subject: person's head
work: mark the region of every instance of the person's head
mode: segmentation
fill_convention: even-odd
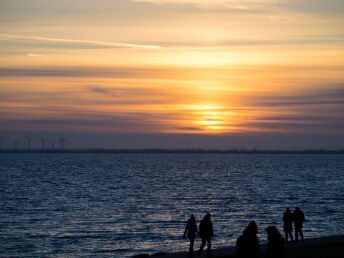
[[[195,220],[195,218],[194,214],[191,214],[190,218],[191,220]]]
[[[209,212],[205,214],[204,219],[205,220],[210,220],[211,214]]]
[[[288,208],[290,207],[286,208],[286,212],[290,212],[290,208]]]
[[[298,212],[301,210],[299,209],[301,208],[297,207],[296,206],[295,211],[299,211]]]
[[[270,226],[266,228],[266,231],[268,235],[267,237],[269,241],[279,239],[282,237],[278,230],[275,226]]]
[[[255,221],[253,220],[251,221],[250,222],[244,231],[244,233],[250,233],[257,234],[258,232],[257,225]]]

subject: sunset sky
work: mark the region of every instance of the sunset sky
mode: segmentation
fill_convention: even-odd
[[[344,148],[344,0],[96,0],[0,0],[0,135],[3,147],[13,148],[13,141],[20,141],[22,149],[26,147],[25,136],[35,137],[34,147],[40,147],[39,137],[47,137],[50,142],[65,136],[67,148],[99,147],[104,148],[250,148],[273,149]]]

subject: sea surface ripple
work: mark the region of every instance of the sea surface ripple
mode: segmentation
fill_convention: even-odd
[[[266,240],[265,228],[270,225],[276,225],[282,233],[282,215],[287,206],[293,210],[297,205],[304,211],[306,218],[304,229],[304,237],[313,237],[343,234],[344,215],[344,162],[343,155],[292,155],[178,154],[0,154],[0,256],[31,257],[41,256],[58,257],[124,257],[142,253],[186,251],[188,243],[182,237],[186,221],[191,213],[195,214],[198,223],[206,212],[211,212],[215,234],[212,247],[232,246],[250,220],[256,219],[259,229],[259,238],[262,243]],[[199,238],[195,244],[198,249]]]

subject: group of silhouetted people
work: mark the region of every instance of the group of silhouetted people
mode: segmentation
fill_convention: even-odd
[[[237,239],[236,245],[236,249],[237,257],[242,258],[257,258],[261,257],[259,243],[257,233],[258,235],[258,230],[256,222],[253,219],[249,224],[244,230],[242,235]],[[266,228],[268,243],[267,249],[264,258],[284,258],[284,239],[275,226],[270,226]]]
[[[295,242],[298,242],[298,235],[300,235],[302,241],[304,240],[303,235],[302,229],[305,218],[304,214],[299,207],[296,207],[294,212],[292,213],[288,207],[283,215],[285,238],[288,243],[288,237],[289,235],[292,242],[293,240],[292,229],[292,225],[294,222],[295,236]]]
[[[304,240],[302,231],[302,227],[305,220],[304,214],[298,206],[293,213],[292,213],[288,207],[283,215],[285,236],[285,240],[275,226],[270,226],[266,228],[268,243],[266,252],[264,257],[269,258],[284,258],[284,241],[288,242],[288,235],[293,242],[292,225],[294,222],[295,234],[295,242],[298,242],[298,235],[300,235],[302,241]],[[194,255],[193,249],[196,233],[198,233],[201,239],[201,245],[198,253],[199,257],[207,243],[207,256],[210,257],[211,253],[211,239],[214,235],[212,223],[210,219],[211,215],[208,212],[204,217],[199,226],[199,231],[198,231],[195,217],[192,213],[187,223],[184,233],[184,239],[187,235],[190,241],[189,252],[190,257]],[[256,222],[253,219],[244,230],[241,236],[237,239],[236,248],[237,257],[242,258],[256,258],[261,257],[258,238],[258,230]]]
[[[212,223],[210,217],[211,217],[210,213],[207,213],[204,217],[199,226],[199,230],[198,232],[196,221],[194,216],[193,213],[187,223],[184,233],[184,239],[186,235],[187,235],[190,241],[189,252],[189,257],[193,256],[193,251],[194,241],[196,234],[197,233],[198,233],[201,239],[201,245],[199,250],[198,253],[199,257],[202,253],[203,249],[207,243],[207,256],[209,257],[211,253],[211,238],[215,236],[214,235]]]

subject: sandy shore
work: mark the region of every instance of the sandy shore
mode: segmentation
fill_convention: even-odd
[[[316,258],[344,258],[344,235],[337,235],[339,236],[323,237],[317,238],[307,239],[303,242],[295,243],[287,243],[285,247],[285,258],[309,258],[307,257]],[[227,258],[235,257],[235,247],[230,247],[226,248],[223,248],[212,250],[212,257],[223,257],[221,258],[229,257]],[[188,257],[187,252],[181,252],[183,253],[161,254],[154,254],[149,257],[164,258],[179,258]],[[263,255],[266,248],[266,245],[261,245],[261,250]],[[147,257],[148,254],[140,256],[135,257]],[[204,251],[202,256],[206,256]]]

